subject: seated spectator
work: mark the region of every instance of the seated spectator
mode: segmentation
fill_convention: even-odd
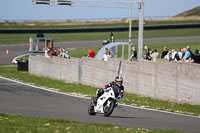
[[[197,49],[196,48],[195,53],[193,56],[194,63],[200,63],[200,51]]]
[[[178,53],[180,61],[183,57],[183,52],[182,48],[179,48],[179,52]]]
[[[168,51],[167,47],[164,47],[163,50],[161,57],[162,59],[166,58],[165,59],[167,58],[165,57],[168,53]]]
[[[95,52],[89,48],[88,57],[93,58],[94,58],[95,54]]]
[[[70,55],[69,57],[68,52],[66,49],[62,49],[62,52],[61,57],[63,58],[70,59]]]
[[[185,62],[190,63],[191,61],[191,53],[185,48],[183,49],[184,55],[184,56],[182,60],[181,61],[181,62]]]
[[[150,54],[152,55],[150,55],[153,61],[156,62],[159,57],[160,59],[160,56],[158,52],[157,53],[157,49],[153,49],[155,50]]]
[[[129,61],[132,61],[137,59],[137,52],[135,48],[136,47],[132,47],[132,54],[130,58],[129,57]]]
[[[56,51],[54,49],[50,49],[50,53],[51,57],[53,56],[57,56]]]
[[[111,57],[109,53],[108,48],[106,48],[104,53],[102,57],[101,58],[102,60],[107,61],[108,61],[109,57],[110,59]]]
[[[195,54],[200,54],[200,52],[197,48],[195,51]]]
[[[144,47],[145,51],[146,55],[145,53],[144,59],[147,60],[151,60],[151,59],[150,55],[151,51],[146,44]]]
[[[46,48],[45,53],[45,57],[51,57],[50,51],[51,53],[50,48]]]
[[[180,60],[178,52],[175,51],[177,50],[173,49],[171,50],[172,56],[172,60],[177,61],[179,61]]]
[[[194,55],[190,49],[190,46],[186,46],[186,50],[190,52],[191,58],[190,62],[193,62],[193,57]]]

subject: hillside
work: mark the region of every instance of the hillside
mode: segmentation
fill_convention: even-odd
[[[195,16],[200,16],[200,6],[197,7],[192,9],[179,14],[174,17],[182,17]]]

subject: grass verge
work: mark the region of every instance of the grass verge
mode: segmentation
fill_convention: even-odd
[[[0,76],[1,76],[12,79],[42,87],[48,88],[56,91],[73,94],[78,95],[83,95],[88,97],[95,96],[95,91],[96,93],[97,88],[81,84],[73,83],[67,83],[63,81],[57,80],[52,79],[44,77],[40,77],[33,75],[29,74],[28,72],[24,72],[18,71],[16,66],[7,66],[1,65],[0,68]],[[140,95],[126,93],[124,97],[120,102],[122,104],[135,105],[133,106],[143,107],[160,110],[185,114],[197,116],[200,116],[200,106],[197,105],[183,104],[160,100],[152,98],[139,96]]]
[[[110,124],[90,124],[65,120],[53,120],[49,118],[30,118],[26,117],[14,116],[4,114],[0,114],[0,132],[5,133],[15,133],[13,132],[20,133],[38,133],[36,132],[43,133],[102,133],[106,132],[119,133],[165,133],[184,133],[180,131],[171,131],[157,130],[139,129],[127,128],[109,125]]]

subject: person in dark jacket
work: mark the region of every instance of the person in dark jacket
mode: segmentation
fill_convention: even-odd
[[[163,59],[164,59],[166,55],[167,55],[169,51],[168,51],[167,47],[164,47],[161,57]]]

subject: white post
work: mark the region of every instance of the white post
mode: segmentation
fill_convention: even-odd
[[[122,46],[122,61],[124,58],[124,43]]]
[[[144,0],[139,0],[139,7],[140,11],[139,16],[139,27],[138,42],[138,58],[139,60],[143,58],[142,57],[143,53],[142,55],[143,49],[143,36],[144,22]]]
[[[129,22],[129,41],[128,54],[128,59],[130,57],[131,49],[132,33],[132,8],[133,4],[131,1],[130,9]]]

